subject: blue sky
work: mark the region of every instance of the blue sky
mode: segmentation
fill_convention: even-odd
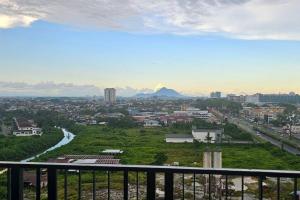
[[[11,22],[4,21],[0,14],[0,83],[13,83],[9,92],[9,87],[0,90],[4,94],[22,92],[22,87],[15,88],[15,83],[24,83],[23,91],[29,93],[34,89],[38,90],[41,83],[50,83],[51,87],[43,88],[44,93],[51,89],[52,94],[60,95],[60,85],[67,83],[75,86],[82,85],[94,86],[101,89],[105,87],[130,87],[130,94],[146,88],[154,89],[157,85],[170,87],[187,94],[199,95],[206,94],[214,90],[219,90],[225,93],[253,93],[257,92],[274,93],[294,91],[300,93],[300,80],[297,75],[300,69],[300,43],[293,31],[288,30],[282,33],[265,33],[246,31],[236,34],[232,32],[199,30],[188,27],[181,31],[181,26],[161,28],[162,26],[138,29],[135,20],[130,19],[124,20],[117,19],[117,23],[126,24],[125,28],[114,28],[110,25],[94,24],[87,26],[82,25],[83,22],[90,22],[82,16],[75,16],[85,20],[80,23],[68,22],[50,19],[35,19],[26,24],[24,20],[15,24]],[[85,95],[81,89],[71,94]],[[282,34],[292,32],[293,37]]]

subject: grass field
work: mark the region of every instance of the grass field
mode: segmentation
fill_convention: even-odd
[[[202,158],[203,152],[208,146],[207,144],[193,143],[177,144],[165,143],[165,134],[170,133],[169,128],[160,128],[142,129],[138,128],[126,129],[118,129],[96,126],[88,126],[80,128],[75,138],[71,143],[52,152],[51,152],[39,159],[44,160],[66,154],[100,154],[103,149],[122,149],[124,152],[120,157],[122,164],[150,164],[154,162],[155,155],[161,152],[165,153],[168,158],[165,164],[170,164],[177,161],[182,166],[202,166]],[[223,167],[230,168],[245,168],[268,169],[289,169],[300,170],[300,158],[284,152],[270,144],[265,144],[239,145],[234,144],[218,145],[218,148],[221,148],[223,153]],[[216,145],[211,144],[209,147],[216,148]]]
[[[72,142],[39,158],[39,160],[45,160],[65,154],[100,154],[103,149],[122,149],[124,152],[120,157],[122,164],[152,164],[155,160],[155,156],[159,153],[163,152],[167,156],[166,165],[177,161],[182,166],[202,166],[202,158],[203,152],[207,147],[214,148],[221,148],[223,155],[223,167],[228,168],[277,169],[285,169],[300,170],[300,158],[289,154],[280,150],[267,143],[262,144],[240,145],[232,144],[207,146],[206,144],[195,143],[177,144],[165,143],[165,134],[175,131],[174,129],[166,128],[154,128],[149,129],[137,128],[123,129],[94,126],[81,126],[76,129],[76,137]],[[92,188],[92,171],[86,171],[82,173],[82,188],[84,199],[90,199]],[[69,173],[68,178],[68,199],[77,199],[78,174]],[[106,172],[96,172],[96,179],[97,181],[96,190],[105,196],[105,189],[107,186],[107,176]],[[111,173],[111,187],[115,192],[120,192],[122,188],[122,174],[118,173]],[[61,200],[64,193],[64,185],[63,172],[60,172],[58,178],[58,195]],[[136,174],[132,171],[129,175],[130,183],[134,187]],[[145,174],[140,173],[139,177],[141,186],[143,186],[145,179]],[[247,190],[254,195],[257,191],[257,187]],[[25,193],[32,197],[34,190],[30,189]],[[46,200],[46,191],[42,192]],[[287,195],[291,188],[287,188]],[[183,130],[177,130],[178,134]],[[176,189],[180,195],[180,191]]]

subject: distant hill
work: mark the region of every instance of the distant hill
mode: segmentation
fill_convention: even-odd
[[[175,90],[166,88],[167,87],[164,87],[162,88],[157,91],[153,93],[140,93],[136,95],[136,97],[141,98],[151,98],[155,97],[162,98],[184,98],[185,96],[179,93]]]

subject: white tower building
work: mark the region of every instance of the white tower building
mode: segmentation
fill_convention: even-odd
[[[113,104],[116,102],[116,90],[113,88],[106,88],[104,91],[104,99],[106,103]]]

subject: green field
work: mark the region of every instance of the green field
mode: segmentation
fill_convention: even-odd
[[[167,160],[164,164],[170,164],[177,161],[182,166],[202,166],[202,158],[203,152],[208,146],[207,144],[193,143],[194,144],[187,143],[181,144],[165,143],[165,134],[170,133],[170,128],[152,128],[148,129],[138,128],[123,129],[94,126],[88,126],[86,127],[81,127],[77,129],[77,135],[73,141],[68,145],[55,150],[40,158],[40,160],[45,160],[65,154],[100,154],[103,149],[122,149],[124,152],[120,157],[122,164],[152,164],[155,160],[155,156],[160,153],[167,155]],[[263,144],[240,145],[232,144],[225,144],[216,146],[212,144],[208,147],[215,148],[221,148],[223,153],[223,167],[230,168],[245,168],[268,169],[287,169],[300,170],[300,158],[282,151],[268,143]]]
[[[223,153],[223,167],[228,168],[275,169],[283,169],[300,170],[300,158],[289,154],[280,150],[267,143],[246,145],[226,144],[221,145],[194,143],[177,144],[165,143],[165,135],[171,132],[176,133],[189,132],[183,130],[165,127],[144,129],[145,128],[113,128],[97,126],[76,126],[73,131],[77,135],[73,141],[67,145],[46,154],[37,160],[44,161],[50,158],[54,158],[64,154],[100,154],[103,149],[122,149],[124,152],[120,157],[122,164],[153,164],[157,155],[162,153],[166,155],[168,159],[163,163],[170,164],[177,161],[182,166],[202,166],[202,158],[203,152],[207,147],[214,148],[220,148]],[[77,174],[69,173],[68,178],[68,199],[77,199],[77,183],[78,179]],[[90,170],[82,173],[82,187],[87,199],[90,198],[92,186],[92,174]],[[111,173],[112,182],[111,188],[118,192],[122,189],[122,174],[118,173]],[[102,191],[107,187],[106,182],[107,176],[105,172],[96,172],[97,186],[97,190]],[[58,194],[61,199],[64,191],[63,172],[60,172],[58,179]],[[130,173],[130,179],[131,185],[135,185],[135,173]],[[246,138],[245,132],[239,132],[236,130],[232,132],[238,134],[240,138]],[[32,197],[34,189],[32,188],[27,190],[25,196]],[[142,185],[145,180],[145,176],[142,172],[140,175],[140,184]],[[255,194],[257,187],[248,191]],[[43,196],[46,195],[46,190],[43,190]],[[286,189],[287,192],[291,189]]]

